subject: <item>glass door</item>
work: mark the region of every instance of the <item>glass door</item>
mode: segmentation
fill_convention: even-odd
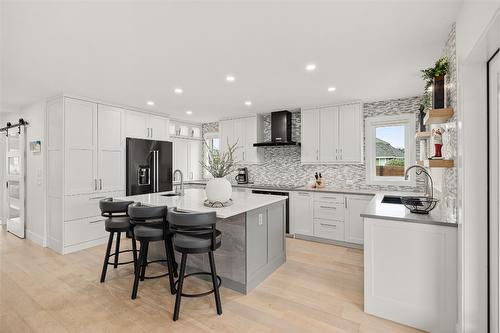
[[[9,133],[6,139],[6,209],[7,231],[21,238],[25,238],[25,212],[24,207],[25,203],[24,196],[25,169],[24,165],[25,161],[25,136],[24,127],[20,127],[20,132],[16,129],[12,129]]]

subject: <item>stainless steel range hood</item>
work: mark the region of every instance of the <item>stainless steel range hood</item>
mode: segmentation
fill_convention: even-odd
[[[287,111],[279,111],[271,113],[271,141],[266,142],[254,143],[253,146],[258,147],[283,146],[287,146],[296,145],[298,144],[292,140],[292,131],[291,112]]]

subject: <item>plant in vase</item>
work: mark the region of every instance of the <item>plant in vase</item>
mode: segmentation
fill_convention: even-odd
[[[422,74],[422,78],[424,79],[425,83],[424,99],[423,104],[425,108],[432,108],[436,109],[445,107],[445,77],[448,72],[449,68],[449,63],[447,57],[442,57],[436,61],[434,67],[426,68],[428,69],[421,70]]]
[[[236,167],[235,154],[237,142],[232,145],[228,144],[227,151],[221,152],[211,147],[205,142],[205,146],[208,152],[208,162],[202,161],[200,163],[203,168],[213,177],[207,184],[205,190],[208,201],[212,203],[224,203],[230,200],[232,192],[231,184],[225,177],[234,172]]]

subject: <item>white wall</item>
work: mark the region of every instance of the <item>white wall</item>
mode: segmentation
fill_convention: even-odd
[[[466,1],[457,19],[456,32],[458,75],[458,162],[459,189],[458,193],[459,241],[459,307],[459,332],[487,332],[487,193],[487,185],[486,114],[486,61],[492,53],[492,49],[500,46],[497,30],[492,21],[496,18],[500,1],[482,1],[474,2]],[[485,34],[490,30],[498,38],[492,45]]]
[[[45,182],[44,178],[45,170],[45,164],[44,160],[45,156],[44,150],[45,146],[45,122],[44,103],[37,103],[21,109],[20,112],[3,114],[1,120],[4,125],[8,120],[12,123],[17,123],[19,118],[26,120],[29,124],[26,128],[26,194],[25,203],[26,201],[26,237],[38,244],[45,246],[46,233],[45,228]],[[39,140],[42,142],[42,152],[37,154],[29,152],[29,142]],[[3,160],[5,153],[5,147],[2,147],[1,154]],[[1,199],[2,207],[4,204],[4,194]],[[2,175],[2,185],[4,179]]]

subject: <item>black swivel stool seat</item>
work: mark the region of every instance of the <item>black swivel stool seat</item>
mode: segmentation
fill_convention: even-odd
[[[134,202],[132,201],[115,201],[111,198],[106,198],[99,201],[102,216],[107,218],[105,221],[105,230],[110,233],[109,236],[106,253],[104,260],[100,281],[101,283],[105,282],[108,265],[113,265],[115,269],[120,265],[134,263],[134,270],[135,270],[137,259],[137,253],[135,240],[132,232],[132,250],[126,250],[120,251],[120,245],[121,233],[127,233],[133,230],[127,213],[128,206]],[[132,252],[134,260],[126,262],[119,263],[119,253]],[[115,252],[111,254],[111,249],[115,232],[117,236]],[[109,261],[111,257],[114,257],[114,262]]]
[[[141,243],[138,262],[134,280],[131,298],[136,299],[139,284],[139,280],[152,279],[163,277],[168,275],[170,284],[171,293],[175,294],[174,276],[177,276],[175,258],[172,243],[172,237],[166,217],[168,209],[166,206],[158,207],[145,206],[140,203],[136,203],[128,206],[128,212],[132,224],[134,224],[134,238]],[[151,261],[147,261],[149,246],[149,242],[163,241],[165,244],[166,259],[155,260]],[[145,276],[146,268],[150,263],[167,262],[167,273],[149,277]]]
[[[196,297],[205,296],[214,293],[218,315],[222,314],[222,309],[219,291],[221,283],[221,279],[216,273],[215,261],[213,252],[221,246],[221,232],[216,229],[216,212],[198,213],[187,213],[171,209],[168,213],[168,219],[171,229],[174,233],[173,239],[174,249],[182,254],[180,271],[178,281],[176,282],[177,290],[173,319],[175,321],[179,318],[180,306],[182,296],[189,297]],[[212,279],[213,290],[198,294],[186,294],[182,292],[184,278],[193,275],[210,275]],[[197,253],[207,253],[209,257],[211,272],[197,272],[185,275],[187,259],[188,254],[194,254]]]

